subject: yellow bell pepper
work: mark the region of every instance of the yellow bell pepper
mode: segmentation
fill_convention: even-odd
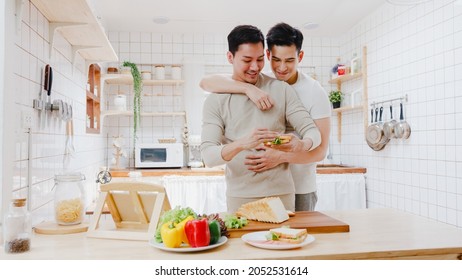
[[[176,228],[181,231],[181,239],[183,243],[188,244],[189,244],[184,228],[185,228],[186,221],[187,222],[191,220],[194,220],[194,218],[193,216],[189,216],[176,225]]]
[[[167,222],[162,225],[161,230],[161,237],[165,247],[172,248],[178,248],[181,246],[182,242],[182,237],[184,230],[179,228],[175,226],[175,224],[171,222]]]

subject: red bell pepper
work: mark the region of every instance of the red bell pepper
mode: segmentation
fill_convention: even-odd
[[[204,218],[200,220],[192,220],[188,221],[185,225],[185,232],[189,243],[191,247],[201,247],[208,246],[210,243],[210,233],[208,221],[206,218]]]

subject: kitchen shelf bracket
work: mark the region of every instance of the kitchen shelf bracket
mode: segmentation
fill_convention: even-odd
[[[75,68],[76,56],[76,55],[80,50],[93,49],[102,48],[102,46],[92,46],[76,45],[72,45],[72,61],[73,69]],[[88,61],[85,66],[90,66],[88,65],[95,63],[92,61]],[[89,69],[85,70],[88,71],[88,70]]]
[[[68,27],[77,27],[86,26],[89,24],[87,23],[77,23],[57,22],[50,22],[49,27],[49,31],[50,51],[50,57],[51,59],[52,51],[54,46],[54,42],[55,32],[63,28]]]

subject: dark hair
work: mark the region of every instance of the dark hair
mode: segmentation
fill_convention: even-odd
[[[303,41],[303,34],[298,29],[291,26],[285,23],[278,23],[269,30],[266,36],[266,40],[268,49],[271,50],[273,46],[290,46],[295,45],[298,53],[301,50]]]
[[[234,55],[237,50],[241,44],[252,43],[262,43],[264,48],[264,36],[260,29],[254,26],[248,25],[239,25],[234,28],[229,34],[227,38],[228,40],[228,50]]]

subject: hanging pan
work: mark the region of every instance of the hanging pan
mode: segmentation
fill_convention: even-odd
[[[408,139],[411,133],[411,129],[409,124],[404,120],[403,109],[403,105],[401,101],[400,106],[400,121],[395,124],[394,129],[394,134],[395,138],[397,138]]]
[[[374,109],[371,109],[371,124],[368,126],[366,134],[366,141],[371,148],[376,151],[379,151],[383,149],[388,142],[389,140],[384,135],[382,127],[383,126],[382,119],[383,107],[379,108],[375,107],[375,122],[372,122],[373,118]],[[380,109],[380,119],[378,119],[378,115]]]

